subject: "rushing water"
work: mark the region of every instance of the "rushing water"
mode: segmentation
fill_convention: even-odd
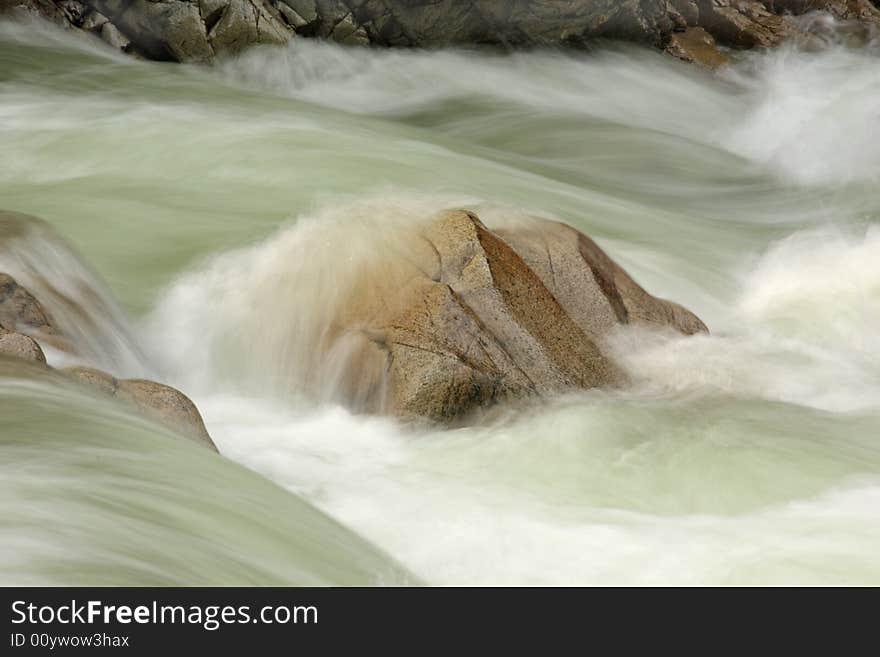
[[[58,284],[72,271],[100,292],[78,300],[100,316],[93,360],[114,371],[148,374],[180,387],[195,399],[225,459],[174,439],[149,423],[22,366],[4,362],[0,380],[2,581],[77,583],[397,583],[880,583],[880,63],[875,49],[836,46],[811,54],[789,50],[741,55],[729,70],[712,74],[646,50],[610,45],[582,54],[363,51],[298,40],[286,49],[255,50],[210,69],[134,61],[80,38],[39,28],[5,25],[0,40],[0,207],[40,215],[77,249],[83,261],[36,230],[0,245],[0,264],[24,280],[40,271]],[[311,385],[301,364],[337,290],[357,275],[357,257],[381,249],[381,229],[457,205],[473,206],[488,223],[523,211],[563,219],[594,237],[651,292],[682,302],[705,320],[713,334],[689,339],[622,330],[611,346],[636,380],[631,390],[575,394],[527,408],[502,408],[471,427],[440,431],[349,413]]]

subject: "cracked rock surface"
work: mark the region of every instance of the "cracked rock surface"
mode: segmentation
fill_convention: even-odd
[[[566,390],[620,385],[627,377],[603,350],[604,340],[613,329],[626,323],[671,328],[687,335],[708,330],[696,316],[677,304],[650,296],[589,238],[564,224],[546,221],[495,231],[489,230],[472,211],[457,210],[444,213],[419,232],[404,239],[404,250],[388,250],[374,266],[361,273],[360,282],[351,292],[327,349],[346,353],[342,383],[349,405],[364,411],[419,418],[451,423],[476,409],[504,400],[553,394]]]

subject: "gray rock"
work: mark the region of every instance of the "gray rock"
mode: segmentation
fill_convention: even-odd
[[[201,12],[208,30],[207,37],[215,55],[235,55],[253,44],[282,44],[288,42],[292,32],[279,13],[263,3],[249,0],[212,0],[201,4]]]
[[[591,39],[606,37],[651,44],[685,60],[708,64],[719,59],[706,37],[723,46],[737,48],[770,47],[792,38],[811,46],[823,43],[811,31],[824,29],[818,21],[811,27],[792,17],[807,12],[823,11],[863,28],[862,42],[880,33],[880,0],[631,0],[81,0],[66,0],[55,3],[45,0],[0,0],[0,13],[40,15],[61,25],[96,31],[102,24],[89,19],[89,6],[108,18],[131,43],[127,51],[153,59],[187,62],[207,62],[218,56],[237,53],[251,44],[283,44],[294,34],[319,37],[350,45],[433,47],[485,44],[507,47],[582,45]],[[113,43],[123,43],[116,35],[107,34]],[[702,28],[703,32],[684,33],[689,28]]]
[[[74,26],[66,12],[55,3],[50,0],[0,0],[0,16],[6,16],[16,19],[28,19],[41,18],[51,22],[60,27],[67,28]]]
[[[287,7],[294,12],[308,24],[315,22],[318,18],[318,12],[315,0],[280,0],[276,3],[280,10],[282,5]]]
[[[277,6],[279,13],[283,16],[285,20],[295,31],[308,25],[309,21],[284,2],[280,2]]]
[[[716,68],[728,62],[729,58],[719,50],[713,37],[701,27],[688,27],[684,31],[672,33],[666,47],[666,52],[684,61],[697,63],[710,68]]]

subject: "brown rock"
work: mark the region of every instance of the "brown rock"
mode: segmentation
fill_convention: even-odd
[[[341,314],[316,357],[342,365],[341,385],[345,401],[356,409],[449,422],[461,418],[475,409],[505,399],[550,395],[568,389],[620,385],[627,378],[601,348],[609,332],[622,324],[635,323],[672,328],[688,334],[707,330],[697,317],[682,307],[650,296],[588,238],[564,224],[537,221],[525,227],[491,231],[471,212],[457,210],[444,213],[424,228],[389,241],[379,260],[365,269],[343,304]]]
[[[133,405],[144,415],[216,451],[217,450],[206,429],[200,414],[193,402],[184,394],[172,387],[152,381],[140,379],[117,379],[104,371],[88,367],[79,366],[62,369],[63,373],[77,381],[108,395]]]
[[[15,279],[7,274],[0,272],[0,325],[10,330],[19,332],[43,341],[52,346],[65,351],[71,351],[71,346],[69,342],[54,325],[53,319],[38,300],[25,288],[17,283]]]
[[[699,8],[696,0],[669,0],[669,6],[672,12],[680,16],[687,26],[695,26],[699,24]]]
[[[685,31],[672,34],[666,47],[666,52],[684,61],[696,63],[711,68],[716,68],[727,63],[729,60],[727,56],[719,50],[713,37],[701,27],[689,27]]]
[[[94,368],[82,366],[65,367],[61,371],[68,376],[82,383],[98,390],[110,396],[115,396],[118,383],[117,379],[111,375],[101,370]]]
[[[131,402],[145,415],[152,418],[205,445],[216,451],[216,447],[210,437],[199,412],[194,403],[184,394],[172,387],[152,381],[140,379],[118,380],[115,397]]]

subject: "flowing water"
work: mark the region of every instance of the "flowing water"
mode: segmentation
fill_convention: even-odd
[[[880,583],[880,61],[875,47],[834,45],[816,54],[784,50],[740,55],[728,70],[711,74],[650,51],[610,44],[586,53],[354,51],[300,39],[285,49],[254,50],[210,69],[143,62],[110,52],[96,42],[34,26],[4,25],[0,34],[0,208],[40,215],[74,248],[78,257],[43,226],[0,237],[0,268],[35,286],[47,279],[67,292],[96,318],[88,331],[57,307],[69,329],[93,335],[85,358],[119,374],[148,375],[180,387],[194,398],[225,459],[180,441],[145,421],[19,364],[2,362],[0,396],[2,578],[5,583],[360,583],[503,584]],[[339,292],[356,277],[359,258],[382,252],[382,233],[450,206],[472,206],[488,224],[527,213],[562,219],[592,236],[652,293],[681,301],[711,326],[711,336],[681,338],[623,329],[609,344],[636,381],[628,390],[586,392],[493,412],[469,427],[441,430],[352,413],[334,404],[332,391],[313,383],[302,365]]]

